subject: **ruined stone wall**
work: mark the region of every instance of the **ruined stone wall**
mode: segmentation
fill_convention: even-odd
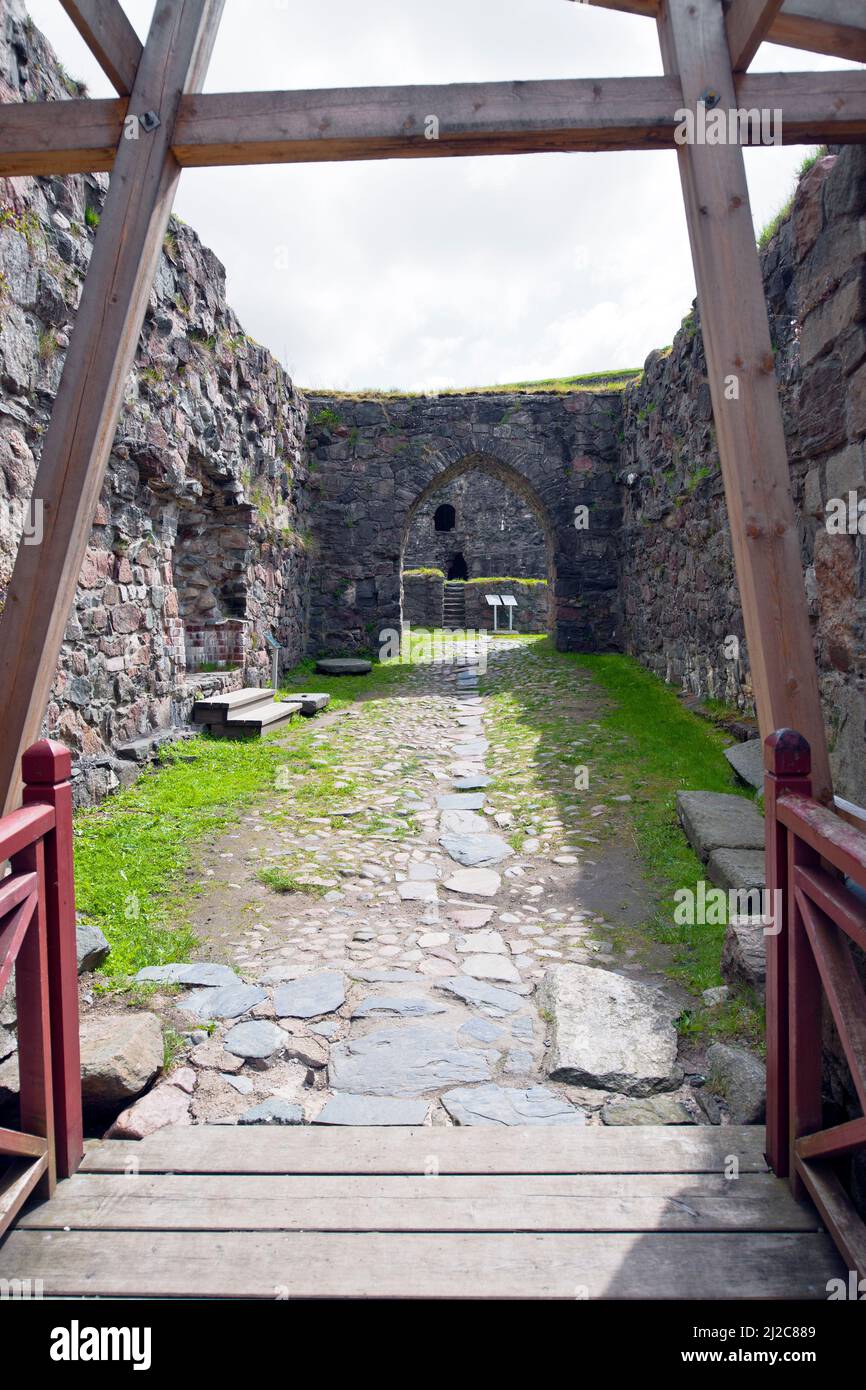
[[[513,630],[523,633],[547,633],[550,629],[550,598],[549,587],[546,581],[532,582],[510,579],[507,583],[479,583],[470,580],[465,586],[465,600],[466,628],[474,630],[494,630],[494,609],[486,602],[486,593],[513,595],[518,601],[513,611]],[[499,608],[497,623],[500,630],[508,630],[509,622],[507,609],[503,606]]]
[[[495,478],[477,471],[470,471],[431,495],[417,510],[411,525],[404,553],[404,563],[407,568],[440,567],[447,578],[473,578],[503,575],[543,579],[549,575],[545,538],[537,517],[526,503],[506,485]],[[437,529],[436,519],[445,520],[441,513],[442,506],[452,508],[454,515],[453,529],[445,531]],[[452,574],[454,562],[458,557],[464,561],[467,573]]]
[[[511,393],[365,398],[316,395],[309,399],[310,484],[316,498],[312,516],[318,557],[310,617],[313,646],[335,652],[375,648],[380,631],[400,626],[400,567],[416,513],[468,472],[484,472],[502,490],[507,488],[530,510],[543,536],[554,596],[554,632],[561,649],[604,650],[617,646],[615,603],[618,575],[619,490],[615,481],[621,424],[618,394]],[[585,508],[586,526],[575,527],[575,509]]]
[[[404,624],[433,628],[443,627],[444,579],[441,572],[429,573],[414,573],[403,571],[403,618]]]
[[[225,269],[192,230],[173,218],[157,271],[47,713],[45,729],[76,753],[76,797],[86,801],[116,787],[125,767],[113,755],[117,746],[186,719],[197,687],[268,683],[271,669],[263,634],[275,632],[289,664],[306,652],[310,541],[304,436],[306,407],[283,370],[267,351],[247,337],[225,300]],[[107,176],[0,180],[0,599],[6,589],[23,527],[38,535],[38,498],[30,504],[41,444],[58,384],[108,183]],[[0,101],[55,100],[59,104],[78,92],[16,0],[0,2]],[[228,666],[230,672],[195,675],[201,665]]]
[[[764,252],[763,263],[814,640],[837,790],[861,803],[866,800],[864,626],[866,614],[866,554],[863,535],[828,532],[826,521],[831,499],[864,497],[866,428],[866,149],[853,147],[821,159],[801,182],[792,210]],[[666,679],[689,690],[751,708],[752,694],[699,322],[694,313],[687,318],[670,351],[650,355],[642,381],[626,391],[621,475],[624,482],[621,588],[621,631],[625,648]],[[730,637],[740,638],[739,655]]]

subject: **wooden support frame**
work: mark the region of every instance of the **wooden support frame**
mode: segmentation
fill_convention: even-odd
[[[731,0],[726,16],[726,27],[732,67],[735,72],[746,70],[755,56],[762,42],[768,37],[774,21],[781,11],[783,0]]]
[[[143,48],[119,0],[60,0],[63,8],[95,56],[120,96],[128,96],[133,90]]]

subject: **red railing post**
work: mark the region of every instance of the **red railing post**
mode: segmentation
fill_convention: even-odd
[[[61,743],[45,739],[31,746],[22,757],[23,805],[47,803],[55,809],[55,828],[45,836],[45,892],[52,1071],[57,1177],[68,1177],[77,1170],[83,1156],[83,1134],[79,1034],[78,985],[73,862],[71,755]]]
[[[771,1168],[780,1177],[788,1176],[790,1163],[789,994],[788,946],[790,911],[788,884],[788,838],[786,829],[776,819],[777,798],[786,791],[811,796],[811,754],[808,742],[794,730],[782,729],[768,736],[764,742],[766,884],[773,910],[779,914],[774,920],[775,932],[766,936],[766,1047],[767,1081],[766,1156]]]

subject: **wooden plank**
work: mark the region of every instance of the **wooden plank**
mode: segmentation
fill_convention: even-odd
[[[173,1175],[143,1176],[79,1174],[60,1184],[52,1200],[31,1211],[19,1224],[24,1229],[175,1230],[567,1231],[739,1230],[806,1231],[819,1229],[814,1211],[794,1201],[786,1184],[769,1174],[746,1174],[733,1181],[721,1175],[633,1174],[625,1184],[621,1175],[500,1175],[427,1177],[350,1175],[298,1176]]]
[[[0,862],[14,857],[23,849],[42,837],[52,829],[54,822],[54,812],[49,806],[29,806],[16,809],[0,819]]]
[[[12,862],[13,869],[36,873],[37,891],[28,903],[33,904],[32,918],[17,954],[15,976],[19,1081],[19,1123],[22,1132],[44,1137],[47,1142],[45,1181],[40,1195],[50,1195],[56,1182],[56,1163],[54,1143],[54,1121],[45,893],[45,864],[44,843],[40,840],[21,852]]]
[[[830,1162],[807,1162],[797,1157],[798,1173],[833,1237],[848,1270],[856,1270],[859,1278],[866,1279],[866,1226],[841,1184]]]
[[[849,1066],[852,1081],[862,1109],[866,1111],[866,994],[853,959],[847,938],[840,928],[808,898],[797,889],[797,900],[818,971]]]
[[[15,1230],[0,1250],[0,1277],[43,1279],[45,1296],[238,1298],[340,1297],[573,1299],[825,1299],[828,1279],[845,1276],[842,1264],[826,1235],[805,1233],[687,1234],[666,1233],[544,1234],[438,1234],[203,1232],[43,1232]]]
[[[181,98],[174,154],[185,167],[281,162],[290,163],[646,148],[675,148],[676,111],[682,107],[678,82],[654,77],[473,84],[425,88],[411,87],[260,93],[211,94]],[[54,103],[5,104],[2,108],[0,176],[111,170],[128,105],[121,100],[64,102],[61,121]],[[779,111],[782,144],[858,141],[866,134],[866,82],[860,72],[738,74],[736,85],[738,109]],[[439,112],[441,138],[432,141],[424,135],[427,113]],[[760,140],[758,123],[744,132],[748,141]]]
[[[795,1195],[799,1198],[805,1194],[795,1163],[795,1146],[798,1139],[822,1128],[822,993],[821,980],[803,918],[802,899],[795,886],[798,870],[816,866],[818,857],[814,850],[789,831],[787,900],[788,906],[789,1050],[789,1176]]]
[[[132,92],[143,47],[119,0],[61,0],[62,6],[120,96],[127,96]]]
[[[851,878],[866,889],[866,835],[826,807],[795,794],[786,794],[776,803],[779,821],[847,877]]]
[[[176,127],[175,155],[184,167],[236,164],[414,157],[443,157],[456,154],[507,154],[544,150],[672,148],[680,97],[677,83],[658,77],[451,84],[436,86],[204,94],[183,102]],[[431,116],[438,121],[438,138],[429,138]]]
[[[43,1137],[23,1133],[0,1127],[0,1155],[7,1156],[12,1155],[20,1157],[40,1157],[47,1152],[47,1140]]]
[[[781,412],[767,314],[742,150],[734,145],[680,145],[679,162],[698,291],[704,345],[738,581],[762,738],[781,728],[797,729],[811,744],[814,795],[823,802],[833,795]],[[658,24],[666,73],[681,76],[684,106],[695,111],[705,91],[714,88],[726,110],[737,106],[723,16],[718,0],[669,0]]]
[[[4,917],[28,897],[36,891],[38,884],[35,873],[9,875],[6,879],[0,882],[0,918]],[[3,955],[2,947],[0,949],[0,960]]]
[[[0,786],[7,808],[18,803],[21,755],[38,737],[109,454],[180,171],[171,153],[172,134],[180,93],[201,86],[221,12],[223,0],[158,0],[131,100],[132,110],[157,112],[161,123],[149,133],[140,128],[138,139],[121,139],[48,431],[45,436],[33,496],[43,501],[44,535],[40,546],[20,546],[0,623],[0,685],[5,695],[5,728],[0,750]]]
[[[78,972],[73,853],[71,754],[61,743],[42,739],[26,752],[22,761],[24,805],[51,805],[55,826],[44,838],[45,873],[44,896],[51,1033],[52,1078],[54,1103],[55,1152],[58,1176],[66,1177],[76,1170],[83,1155],[83,1128],[79,1028]]]
[[[826,54],[845,59],[862,62],[866,61],[866,18],[862,0],[786,0],[781,13],[775,20],[768,37],[770,42]]]
[[[443,1174],[524,1173],[724,1173],[730,1158],[736,1158],[740,1173],[768,1171],[763,1155],[764,1133],[762,1127],[589,1127],[569,1131],[531,1127],[445,1129],[309,1128],[273,1131],[221,1126],[168,1127],[138,1142],[107,1140],[88,1150],[81,1172],[141,1172],[265,1174],[270,1173],[425,1174],[431,1170]]]
[[[726,28],[733,70],[746,71],[769,31],[782,6],[783,0],[731,0],[726,15]]]
[[[35,893],[14,909],[0,929],[0,992],[4,990],[10,979],[18,956],[37,907],[37,899]]]
[[[866,1147],[866,1119],[858,1118],[801,1138],[795,1144],[796,1157],[807,1160],[842,1156],[862,1147]]]
[[[799,869],[796,878],[796,885],[853,940],[866,952],[866,905],[845,886],[844,882],[833,877],[823,869]]]
[[[44,1179],[48,1171],[49,1157],[46,1152],[34,1158],[18,1158],[0,1173],[0,1238],[4,1234],[27,1199]]]
[[[56,101],[5,103],[0,106],[0,176],[65,174],[110,170],[113,166],[128,103],[118,99]]]

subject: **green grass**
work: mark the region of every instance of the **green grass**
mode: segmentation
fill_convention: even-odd
[[[773,217],[768,222],[762,229],[758,237],[758,246],[760,250],[765,250],[786,220],[790,217],[794,207],[796,196],[796,189]],[[826,146],[821,146],[805,157],[797,171],[796,177],[797,183],[813,168],[816,163],[828,153]]]
[[[279,894],[306,893],[312,896],[322,896],[327,890],[324,886],[301,879],[281,867],[260,870],[257,875],[258,880],[263,884]]]
[[[622,390],[642,375],[642,369],[631,369],[617,369],[573,376],[555,377],[540,380],[459,388],[450,388],[433,392],[405,391],[398,388],[383,389],[375,388],[346,391],[307,387],[300,387],[301,394],[312,397],[324,397],[336,400],[373,400],[395,398],[404,399],[428,396],[456,397],[482,394],[535,393],[565,393],[579,391],[613,392]],[[313,420],[313,424],[339,423],[339,416],[329,409],[323,409]]]
[[[675,692],[629,658],[616,655],[565,656],[589,671],[611,698],[613,708],[599,720],[603,735],[594,741],[587,758],[593,781],[622,783],[634,798],[630,806],[637,848],[661,895],[657,910],[648,917],[642,931],[672,949],[671,973],[695,993],[722,983],[719,968],[725,925],[678,926],[673,919],[676,889],[694,887],[707,871],[687,842],[676,816],[676,793],[680,790],[703,790],[736,794],[753,801],[752,793],[738,784],[722,751],[731,739],[683,707]],[[699,1009],[691,1012],[687,1023],[691,1031],[729,1032],[736,1021],[735,1032],[758,1036],[762,1028],[754,1000],[745,997],[709,1014]]]
[[[112,949],[102,973],[118,980],[146,966],[188,959],[196,940],[186,921],[191,900],[199,889],[192,876],[196,847],[234,823],[253,801],[279,785],[279,773],[291,788],[292,804],[307,814],[327,814],[329,807],[349,793],[333,786],[335,769],[326,747],[312,748],[312,741],[321,726],[314,720],[299,720],[257,741],[216,740],[206,735],[162,750],[159,767],[147,772],[129,789],[75,815],[76,904],[82,916],[103,928]],[[314,662],[307,660],[284,677],[285,690],[314,689],[332,694],[331,709],[343,709],[365,694],[382,693],[404,678],[409,667],[398,663],[377,665],[368,676],[337,678],[312,674]],[[281,815],[279,795],[274,797],[273,817]]]

